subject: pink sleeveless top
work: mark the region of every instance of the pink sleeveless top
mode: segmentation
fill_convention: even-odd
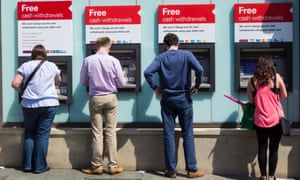
[[[266,85],[262,86],[256,85],[255,105],[256,105],[255,111],[254,114],[254,121],[255,125],[259,127],[266,128],[272,127],[278,124],[280,120],[280,117],[283,117],[284,115],[283,109],[279,100],[279,95],[274,93],[271,89],[269,85]]]

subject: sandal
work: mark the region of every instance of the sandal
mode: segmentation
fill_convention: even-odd
[[[268,180],[267,176],[262,176],[261,175],[260,180]]]
[[[269,176],[268,180],[276,180],[276,177],[274,176]]]

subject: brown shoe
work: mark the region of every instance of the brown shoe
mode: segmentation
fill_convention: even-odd
[[[118,165],[119,166],[113,166],[108,168],[108,173],[110,174],[114,174],[123,172],[123,167]]]
[[[80,170],[84,173],[89,174],[102,174],[104,172],[103,167],[97,167],[99,168],[94,168],[84,169]]]
[[[176,173],[174,172],[165,171],[164,175],[167,177],[172,178],[176,178]]]
[[[187,177],[191,178],[200,177],[205,175],[205,172],[202,170],[198,170],[196,171],[188,171],[187,173]]]

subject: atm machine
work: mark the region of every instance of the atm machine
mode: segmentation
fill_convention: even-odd
[[[120,92],[124,91],[129,92],[139,92],[140,90],[140,77],[140,44],[136,44],[132,43],[133,44],[113,44],[110,51],[110,55],[111,55],[117,58],[120,62],[126,82],[126,83],[125,87],[119,89]],[[86,55],[88,56],[93,54],[97,52],[96,51],[95,44],[87,44],[86,47]]]
[[[204,74],[202,78],[202,83],[200,87],[200,91],[214,91],[215,89],[215,67],[215,47],[214,43],[180,43],[179,49],[181,49],[191,51],[196,58],[202,66],[204,70]],[[161,53],[165,51],[165,45],[163,44],[159,44],[159,53]],[[196,82],[195,81],[195,74],[193,70],[192,75],[192,83]]]
[[[61,71],[61,76],[62,80],[59,86],[56,86],[56,88],[58,96],[60,103],[64,104],[68,104],[72,103],[72,77],[71,79],[72,73],[72,62],[68,56],[47,56],[47,60],[55,63]],[[21,56],[23,57],[19,57],[19,66],[23,63],[31,59],[29,58],[31,57],[25,57]]]
[[[234,6],[234,18],[235,36],[234,40],[235,56],[235,81],[237,91],[245,91],[249,80],[253,75],[259,57],[265,55],[272,56],[273,61],[277,71],[283,78],[288,91],[292,91],[293,87],[292,70],[293,58],[292,54],[293,44],[293,4],[289,2],[283,2],[281,3],[236,3]]]
[[[253,76],[259,56],[264,55],[268,55],[272,56],[273,61],[277,71],[283,78],[285,84],[288,91],[291,91],[293,87],[292,80],[292,43],[288,42],[272,42],[268,43],[235,43],[235,73],[236,89],[240,91],[246,90],[249,79]]]

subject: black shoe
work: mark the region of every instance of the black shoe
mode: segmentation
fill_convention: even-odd
[[[32,169],[23,169],[23,172],[28,173],[28,172],[32,172]]]
[[[38,174],[46,172],[50,170],[49,166],[48,168],[45,169],[41,171],[33,171],[33,173]]]

